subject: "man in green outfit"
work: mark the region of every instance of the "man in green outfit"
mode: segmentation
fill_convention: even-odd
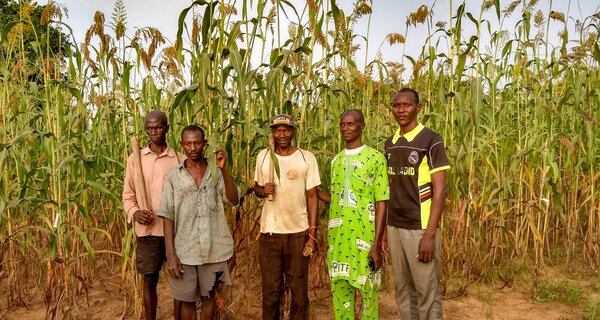
[[[331,200],[328,236],[328,262],[331,281],[335,319],[355,319],[354,303],[355,290],[359,290],[362,296],[363,306],[362,319],[378,319],[378,290],[380,285],[382,260],[380,249],[386,218],[386,202],[389,198],[389,187],[386,160],[383,154],[370,147],[363,144],[361,136],[364,126],[364,116],[360,110],[352,109],[344,113],[340,120],[340,131],[345,143],[345,149],[336,155],[331,164]],[[320,197],[328,200],[328,196]]]

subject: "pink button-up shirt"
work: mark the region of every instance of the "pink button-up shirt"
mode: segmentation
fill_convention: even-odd
[[[168,173],[171,168],[184,160],[185,156],[176,152],[168,146],[162,154],[158,155],[147,147],[140,150],[142,169],[146,187],[147,196],[150,203],[150,209],[154,214],[158,211],[165,181]],[[134,175],[134,160],[133,155],[130,155],[127,162],[122,198],[123,206],[129,222],[133,220],[133,214],[140,209],[138,203],[141,202],[141,197],[136,191],[136,185]],[[146,236],[150,235],[157,236],[164,236],[163,223],[162,218],[155,215],[152,225],[143,225],[135,222],[135,232],[137,236]]]

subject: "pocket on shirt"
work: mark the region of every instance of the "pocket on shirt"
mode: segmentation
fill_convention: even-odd
[[[200,205],[204,205],[212,212],[218,210],[219,193],[217,189],[214,185],[206,185],[201,192],[203,197],[205,197],[205,200],[200,203]],[[207,212],[205,213],[209,214],[211,213]]]

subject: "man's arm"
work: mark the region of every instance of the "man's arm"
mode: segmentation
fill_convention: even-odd
[[[135,190],[135,184],[133,178],[133,165],[130,156],[127,161],[125,173],[124,183],[122,195],[122,200],[123,206],[128,218],[128,222],[131,222],[134,212],[139,211]]]
[[[215,152],[215,156],[217,164],[222,174],[224,181],[225,195],[231,204],[237,206],[239,200],[238,198],[238,194],[235,182],[227,168],[226,155],[222,149],[218,148],[213,152]]]
[[[376,270],[383,265],[381,254],[386,255],[388,254],[386,225],[387,221],[387,209],[390,196],[390,191],[388,175],[388,170],[386,158],[381,154],[377,159],[374,176],[375,210],[375,238],[370,252],[377,253],[373,258]]]
[[[387,201],[383,200],[384,201],[375,201],[375,238],[373,243],[369,252],[369,258],[373,260],[374,264],[375,270],[377,270],[382,266],[381,251],[380,253],[385,226],[386,221],[386,217]]]
[[[381,243],[381,252],[384,256],[388,256],[389,254],[389,249],[387,239],[387,229],[385,225],[384,226],[383,233]],[[387,207],[388,203],[386,201],[386,213],[387,211]]]
[[[225,190],[225,194],[228,200],[235,206],[237,206],[239,201],[238,194],[234,179],[232,177],[228,169],[226,168],[221,169],[221,170],[224,180]]]
[[[418,257],[421,262],[428,262],[433,259],[435,251],[435,242],[436,234],[444,207],[444,203],[447,191],[446,188],[446,170],[442,170],[436,172],[431,175],[432,190],[433,194],[432,197],[431,210],[427,228],[419,244],[419,252]]]
[[[305,247],[310,246],[314,251],[316,248],[316,236],[318,217],[318,205],[317,186],[307,190],[307,210],[310,229],[309,227],[309,238],[306,243]]]
[[[141,210],[138,205],[137,200],[136,194],[134,177],[133,176],[135,171],[133,166],[133,162],[130,156],[127,161],[123,190],[122,195],[122,200],[123,206],[128,218],[128,222],[136,221],[141,224],[145,225],[149,225],[153,223],[153,215],[151,211],[147,210]]]
[[[331,193],[327,191],[318,189],[317,191],[318,199],[323,202],[327,204],[330,204],[331,202]]]
[[[174,224],[172,220],[167,218],[163,218],[164,235],[165,245],[168,269],[170,275],[176,278],[180,278],[183,272],[184,272],[180,261],[175,251],[174,244]]]
[[[316,238],[318,222],[318,188],[321,183],[317,162],[315,156],[311,153],[307,151],[306,158],[307,168],[305,178],[307,190],[306,192],[307,200],[307,210],[309,226],[309,238],[305,244],[305,248],[308,247],[312,248],[313,253],[316,248]]]
[[[172,176],[170,172],[165,183],[157,215],[163,217],[163,223],[165,247],[169,275],[177,278],[181,277],[181,273],[183,272],[182,266],[180,261],[176,254],[174,246],[174,228],[175,211],[174,198],[174,188],[172,184]]]

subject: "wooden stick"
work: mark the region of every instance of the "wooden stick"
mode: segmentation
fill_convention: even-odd
[[[270,156],[269,167],[269,172],[268,183],[274,183],[274,159],[275,155],[274,150],[274,139],[272,133],[268,135],[269,147]],[[268,194],[268,200],[272,202],[274,198],[272,194]]]
[[[134,159],[134,176],[136,191],[139,195],[140,203],[137,204],[141,210],[150,210],[150,207],[147,195],[146,190],[145,182],[142,168],[139,142],[136,136],[132,136],[130,142]]]

